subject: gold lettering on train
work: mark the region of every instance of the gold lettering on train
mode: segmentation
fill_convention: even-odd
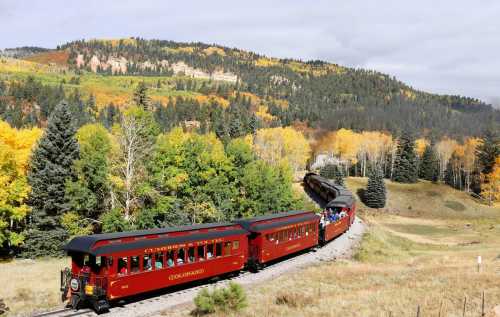
[[[287,251],[297,248],[301,246],[301,244],[295,244],[293,245],[289,246],[286,248],[286,252]]]
[[[184,272],[176,274],[173,274],[169,275],[168,279],[171,280],[175,280],[189,277],[203,274],[205,271],[205,269],[196,269],[198,270]]]

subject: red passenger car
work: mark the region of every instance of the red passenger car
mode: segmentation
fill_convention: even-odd
[[[72,271],[62,274],[61,288],[66,290],[75,309],[84,301],[90,303],[97,312],[106,311],[109,307],[109,301],[133,295],[188,282],[207,278],[241,270],[247,262],[248,242],[247,233],[239,224],[229,223],[218,223],[139,231],[85,236],[75,238],[64,248],[72,258]]]
[[[248,260],[250,269],[256,270],[264,264],[271,261],[312,247],[318,245],[318,239],[319,217],[314,212],[308,211],[291,211],[247,219],[241,219],[234,221],[250,232],[249,241],[249,251]]]
[[[354,199],[351,194],[347,191],[340,191],[341,195],[332,200],[325,206],[325,210],[329,212],[339,214],[343,214],[347,216],[341,218],[337,221],[328,223],[324,225],[321,242],[325,243],[333,239],[347,231],[354,220],[355,214],[355,204]]]

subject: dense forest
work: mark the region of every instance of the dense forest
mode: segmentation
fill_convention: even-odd
[[[85,81],[86,75],[95,73],[120,82],[117,89],[132,91],[139,82],[124,83],[123,78],[143,78],[148,88],[161,92],[168,89],[162,96],[154,99],[151,106],[156,112],[161,125],[168,128],[190,121],[197,121],[200,126],[211,131],[220,130],[219,134],[230,134],[231,129],[251,131],[253,126],[288,126],[298,121],[307,123],[309,127],[330,130],[345,128],[360,131],[372,130],[387,131],[394,134],[406,130],[420,136],[447,136],[461,139],[467,136],[480,136],[489,128],[500,125],[500,111],[476,99],[466,97],[432,94],[416,90],[392,77],[375,71],[349,68],[320,61],[303,61],[269,58],[255,53],[213,45],[132,38],[119,40],[104,40],[76,41],[59,46],[57,50],[30,55],[27,60],[67,67],[69,68],[58,82],[50,82],[52,88],[75,96],[88,98],[94,93],[100,111],[93,114],[111,122],[114,115],[129,100],[125,98],[116,98],[111,102],[99,96],[108,82],[98,83],[91,89],[86,89]],[[14,88],[0,90],[11,105],[16,102],[26,104],[27,99],[47,98],[40,89],[31,89],[21,95],[18,88],[8,80],[2,85]],[[0,115],[17,127],[46,121],[46,113],[26,115],[27,109],[23,109],[24,115],[7,113],[0,108]],[[223,116],[224,127],[216,122]],[[237,117],[243,122],[234,123]],[[16,111],[20,111],[18,107],[10,106]]]

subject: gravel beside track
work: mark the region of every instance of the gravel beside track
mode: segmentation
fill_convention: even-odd
[[[233,281],[243,285],[250,285],[272,279],[286,273],[292,272],[308,265],[320,263],[324,261],[333,261],[340,258],[349,258],[361,240],[365,227],[362,221],[357,217],[352,226],[346,233],[327,244],[321,248],[313,249],[309,251],[273,264],[266,267],[257,273],[243,272],[238,276],[221,280],[217,282],[200,285],[149,298],[143,299],[135,302],[125,303],[121,306],[116,306],[111,309],[109,313],[101,315],[108,317],[140,317],[153,316],[161,312],[178,305],[187,303],[192,301],[199,291],[203,288],[216,286],[219,287],[227,285],[229,281]],[[99,316],[93,312],[73,312],[64,311],[59,314],[58,313],[47,315],[52,317],[75,316],[84,317]]]
[[[332,261],[343,258],[350,258],[356,248],[359,244],[365,230],[365,224],[358,217],[347,232],[320,248],[315,248],[278,262],[265,267],[257,273],[242,272],[237,276],[220,280],[216,282],[207,282],[203,284],[189,287],[167,293],[157,295],[147,298],[137,299],[133,302],[128,302],[124,303],[120,306],[115,306],[111,308],[110,312],[102,315],[108,317],[141,317],[158,316],[159,314],[175,306],[191,302],[197,294],[202,288],[226,286],[231,281],[237,282],[238,284],[246,286],[275,278],[285,273],[292,272],[309,265],[324,262]],[[66,317],[73,316],[84,317],[99,316],[92,311],[74,311],[68,312],[67,310],[61,313],[49,314],[45,316],[58,317]],[[309,197],[321,206],[323,203],[308,191]]]

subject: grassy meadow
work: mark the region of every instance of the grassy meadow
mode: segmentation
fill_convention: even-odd
[[[10,315],[17,315],[28,316],[35,311],[42,311],[62,304],[59,289],[60,278],[59,271],[70,264],[70,258],[60,258],[58,259],[19,260],[13,260],[4,262],[0,262],[0,297],[10,309]]]
[[[444,185],[438,185],[426,182],[408,185],[386,181],[388,192],[387,206],[382,210],[373,210],[358,202],[359,213],[369,227],[358,250],[353,259],[315,265],[295,273],[284,275],[267,283],[247,288],[249,306],[233,316],[416,316],[418,306],[422,316],[462,316],[466,297],[466,316],[480,316],[482,296],[484,290],[486,316],[492,316],[491,309],[500,302],[500,206],[488,207],[477,203],[467,195]],[[354,192],[366,185],[366,178],[348,178],[347,185]],[[166,311],[165,316],[188,316],[194,305],[183,305],[173,314],[172,310]],[[482,255],[481,273],[477,271],[477,255]]]

